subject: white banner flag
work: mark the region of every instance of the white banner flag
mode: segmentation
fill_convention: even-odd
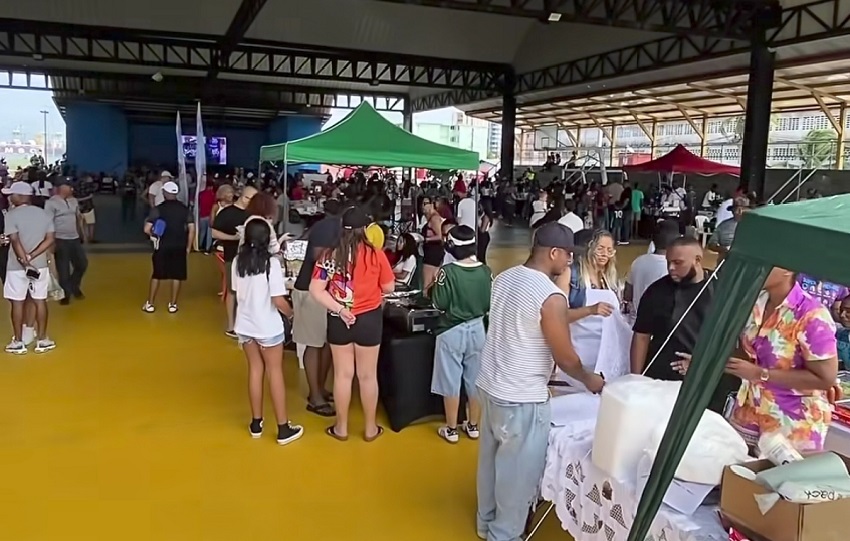
[[[177,183],[179,188],[178,199],[183,203],[188,205],[189,198],[185,156],[183,146],[183,138],[182,134],[181,117],[178,109],[176,120],[176,139],[177,145],[178,167]]]
[[[206,185],[206,139],[204,135],[201,111],[201,105],[199,101],[198,104],[196,118],[196,157],[195,161],[196,175],[197,182],[194,197],[194,213],[195,223],[198,224],[198,201],[199,193],[205,189]]]

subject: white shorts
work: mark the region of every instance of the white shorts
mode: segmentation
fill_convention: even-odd
[[[4,287],[4,298],[11,301],[25,301],[28,294],[32,299],[39,300],[47,300],[50,281],[48,268],[39,268],[40,275],[38,279],[30,279],[26,274],[26,270],[8,270]]]
[[[86,225],[94,225],[96,222],[95,210],[91,210],[91,211],[84,213],[82,213],[83,220]]]

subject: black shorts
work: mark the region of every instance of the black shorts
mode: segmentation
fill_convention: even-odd
[[[438,267],[442,266],[445,254],[445,251],[442,243],[433,241],[423,243],[423,264],[426,265]]]
[[[356,316],[356,321],[350,328],[337,316],[328,313],[327,320],[327,342],[332,345],[343,345],[354,344],[366,347],[377,346],[381,344],[383,327],[383,313],[382,306]]]
[[[160,249],[155,251],[152,256],[152,264],[153,266],[152,279],[159,280],[168,280],[185,281],[187,277],[187,255],[185,247],[178,248],[174,247],[160,247]]]
[[[7,273],[7,265],[9,254],[10,249],[10,245],[6,245],[4,246],[0,246],[0,280],[5,284]]]

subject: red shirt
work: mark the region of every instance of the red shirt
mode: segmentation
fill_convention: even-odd
[[[294,201],[299,201],[304,199],[304,189],[300,186],[295,186],[292,190],[292,195],[291,199]]]
[[[205,189],[198,194],[198,214],[199,218],[207,218],[211,216],[212,209],[216,202],[215,197],[215,191],[211,189]]]
[[[467,187],[463,180],[459,178],[454,182],[453,192],[457,194],[467,194]]]
[[[337,269],[332,259],[326,259],[318,261],[313,272],[313,278],[327,281],[327,290],[335,300],[349,309],[354,316],[365,313],[380,307],[383,301],[383,292],[381,286],[385,284],[393,283],[395,279],[392,269],[384,252],[368,246],[362,246],[356,255],[353,276],[349,268],[344,271]]]

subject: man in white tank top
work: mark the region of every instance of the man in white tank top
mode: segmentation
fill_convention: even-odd
[[[544,469],[550,423],[548,382],[553,370],[553,363],[592,392],[600,392],[604,382],[600,375],[586,372],[573,348],[569,331],[567,298],[553,281],[554,277],[565,271],[571,262],[574,243],[572,230],[553,221],[537,229],[531,255],[524,265],[514,267],[497,276],[493,284],[489,328],[481,358],[477,384],[482,413],[477,482],[478,502],[477,525],[478,536],[489,541],[519,541],[524,529],[530,504],[535,500]]]

